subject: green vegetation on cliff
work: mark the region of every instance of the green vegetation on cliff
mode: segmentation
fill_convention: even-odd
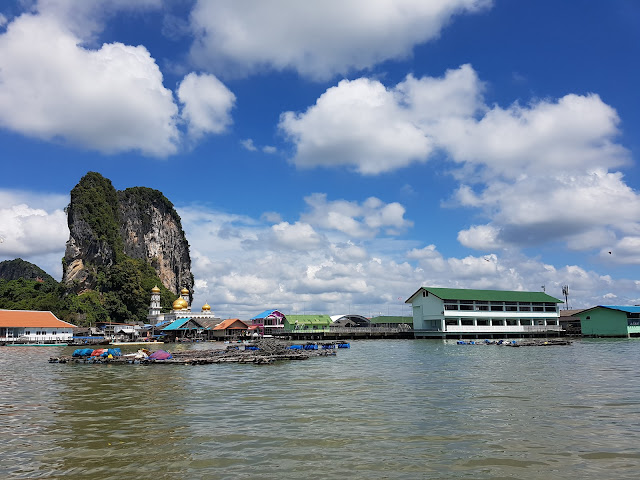
[[[117,192],[110,181],[96,172],[88,172],[71,191],[71,201],[67,211],[69,227],[71,229],[75,220],[80,218],[88,224],[98,241],[105,242],[111,249],[114,261],[120,260],[124,254],[123,242],[119,232],[120,219],[118,197]]]

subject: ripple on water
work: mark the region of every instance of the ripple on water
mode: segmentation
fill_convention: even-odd
[[[142,478],[164,479],[299,478],[313,472],[329,477],[410,479],[417,478],[636,478],[639,454],[629,449],[640,441],[640,428],[633,399],[640,395],[640,380],[634,375],[621,375],[617,367],[636,365],[640,359],[640,342],[575,342],[572,346],[535,349],[468,348],[432,341],[358,341],[335,357],[265,366],[244,365],[178,366],[116,366],[47,364],[51,351],[0,348],[0,370],[7,379],[0,391],[0,478]]]

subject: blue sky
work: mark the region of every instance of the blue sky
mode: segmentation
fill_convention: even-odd
[[[141,185],[161,190],[177,207],[191,247],[195,308],[207,301],[221,317],[248,317],[269,307],[292,313],[409,314],[402,302],[420,286],[541,290],[560,298],[562,285],[570,285],[570,307],[640,303],[640,203],[638,162],[640,121],[640,4],[633,0],[567,2],[494,0],[256,1],[235,2],[170,0],[110,1],[42,0],[6,2],[0,8],[0,145],[5,174],[0,179],[0,260],[20,257],[35,262],[58,279],[68,233],[64,211],[70,190],[87,171],[99,171],[119,189]]]

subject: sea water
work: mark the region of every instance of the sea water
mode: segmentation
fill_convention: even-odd
[[[240,364],[198,365],[110,365],[48,364],[48,357],[71,353],[73,348],[0,347],[0,478],[88,479],[293,479],[309,477],[363,479],[471,478],[476,479],[640,478],[640,340],[626,340],[579,340],[568,346],[520,347],[467,345],[431,340],[352,341],[350,349],[338,350],[336,356],[264,365]],[[168,346],[172,348],[216,348],[216,344]]]

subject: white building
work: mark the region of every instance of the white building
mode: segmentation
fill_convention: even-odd
[[[558,304],[564,302],[543,292],[504,291],[422,287],[411,296],[405,303],[411,303],[413,310],[413,325],[416,338],[428,338],[498,337],[540,335],[560,332]]]
[[[51,311],[32,311],[10,310],[0,310],[0,342],[27,343],[66,343],[72,341],[74,325],[60,320]]]
[[[160,323],[170,323],[181,318],[190,318],[200,320],[209,320],[208,324],[220,323],[221,319],[215,316],[215,313],[211,311],[211,307],[206,303],[202,307],[201,312],[193,312],[189,303],[189,291],[185,288],[181,289],[180,297],[174,301],[170,312],[166,313],[161,313],[160,300],[160,290],[156,285],[151,291],[151,299],[149,309],[149,313],[147,316],[148,323],[155,326]]]

